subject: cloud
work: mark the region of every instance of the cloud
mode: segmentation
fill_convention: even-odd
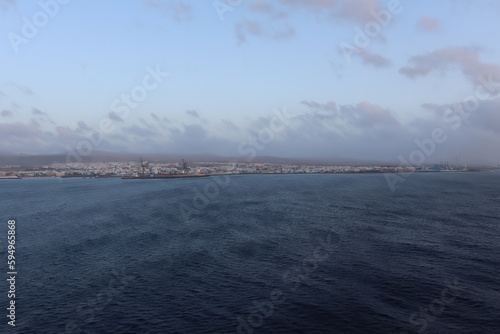
[[[423,108],[429,110],[434,110],[440,106],[434,103],[425,103],[420,106]]]
[[[184,134],[190,139],[197,141],[199,141],[203,140],[207,138],[207,130],[202,126],[198,124],[189,124],[191,125],[186,125],[185,128]]]
[[[226,130],[233,131],[238,131],[239,129],[232,121],[226,120],[222,120],[221,123],[222,128]]]
[[[35,94],[31,88],[24,86],[18,84],[14,82],[9,82],[10,86],[11,86],[22,92],[24,95],[29,96],[35,95]]]
[[[85,122],[81,121],[80,121],[77,123],[79,130],[85,131],[89,131],[91,130],[87,125]]]
[[[360,49],[352,54],[357,55],[363,60],[363,64],[371,65],[375,67],[380,68],[390,67],[392,62],[388,59],[380,55],[372,53],[364,49]]]
[[[228,138],[219,132],[218,134],[211,134],[207,128],[199,124],[189,124],[176,128],[171,128],[169,132],[169,141],[161,145],[163,150],[168,149],[169,152],[184,154],[199,154],[203,153],[224,155],[229,156],[234,156],[238,154],[237,148],[240,141],[236,141]]]
[[[265,0],[257,0],[249,3],[248,6],[251,10],[256,12],[268,14],[276,12],[275,11],[275,7]]]
[[[152,113],[150,115],[156,122],[161,123],[162,123],[162,121],[156,114]]]
[[[478,55],[480,48],[462,47],[446,47],[421,55],[411,57],[407,66],[400,68],[399,73],[412,79],[425,76],[435,71],[438,71],[443,73],[451,69],[458,68],[463,74],[474,86],[486,84],[488,92],[493,95],[499,94],[500,90],[494,84],[500,82],[500,65],[481,62]]]
[[[134,136],[145,138],[154,137],[158,135],[158,133],[151,128],[139,126],[135,124],[129,127],[123,128],[124,133],[126,134],[130,134]]]
[[[365,50],[363,50],[360,54],[361,58],[363,59],[364,63],[372,65],[379,68],[383,67],[387,67],[391,66],[391,61],[384,57],[383,56],[371,53]]]
[[[336,7],[338,0],[278,0],[282,4],[288,6],[300,8],[301,7],[315,12],[327,10],[331,10]]]
[[[235,28],[236,36],[239,44],[242,44],[247,42],[247,34],[249,34],[255,36],[262,36],[263,33],[261,25],[257,21],[253,21],[245,20],[238,23],[236,23]]]
[[[259,153],[263,155],[296,156],[306,156],[315,152],[324,153],[335,147],[344,150],[354,145],[351,141],[357,141],[358,150],[362,151],[362,142],[365,140],[373,145],[384,138],[393,138],[399,124],[394,120],[390,111],[384,108],[365,102],[355,105],[338,105],[332,101],[323,103],[307,100],[302,102],[310,111],[292,117],[289,123],[282,133],[277,133],[272,143]],[[270,116],[259,118],[248,124],[239,126],[228,120],[224,120],[211,126],[195,123],[180,124],[166,128],[157,127],[149,122],[139,119],[136,124],[120,128],[114,133],[105,137],[99,149],[104,150],[138,152],[208,153],[230,156],[239,156],[238,147],[245,138],[258,136],[261,130],[270,126]],[[81,120],[74,129],[66,126],[55,126],[50,130],[44,129],[46,126],[32,119],[31,123],[0,127],[0,144],[11,150],[25,153],[34,151],[38,153],[51,149],[63,153],[67,144],[73,147],[92,130]],[[189,113],[194,117],[193,122],[197,121],[196,113]],[[17,140],[17,136],[24,136],[22,141]],[[160,119],[155,114],[151,119]],[[347,151],[341,154],[347,155]]]
[[[374,20],[373,13],[378,12],[383,9],[382,0],[358,0],[354,1],[350,0],[280,0],[274,3],[279,3],[283,8],[294,9],[304,9],[311,12],[320,17],[322,16],[332,20],[342,19],[364,24]],[[249,8],[255,12],[263,13],[267,15],[276,16],[280,11],[266,1],[261,0],[257,0],[250,3]],[[286,17],[289,15],[286,13],[281,17]]]
[[[35,121],[31,121],[29,124],[21,122],[11,123],[0,123],[0,146],[6,150],[15,153],[39,154],[44,152],[49,153],[59,152],[63,150],[64,140],[61,136],[56,133],[49,131],[43,131],[40,125]]]
[[[187,114],[197,119],[201,118],[200,117],[199,113],[195,110],[186,110],[186,114]]]
[[[37,127],[35,128],[40,128],[42,127],[40,123],[36,120],[35,119],[31,119],[30,122],[30,126]]]
[[[283,133],[275,134],[273,142],[262,151],[260,155],[276,155],[294,157],[340,157],[364,160],[375,160],[399,163],[398,156],[408,157],[417,147],[414,141],[429,138],[436,128],[443,129],[448,139],[444,143],[436,144],[436,151],[426,159],[425,163],[433,163],[445,160],[452,160],[459,155],[465,163],[500,163],[497,148],[500,144],[500,99],[482,101],[477,109],[462,125],[460,129],[454,129],[448,118],[443,116],[443,111],[451,105],[424,104],[425,110],[423,115],[417,116],[405,124],[397,120],[391,110],[366,101],[356,104],[339,105],[332,101],[324,103],[303,100],[302,104],[309,107],[309,112],[295,115],[289,119]],[[259,121],[253,131],[255,133],[269,125],[270,118]]]
[[[481,102],[480,106],[471,118],[470,123],[480,131],[489,131],[492,135],[500,136],[500,99],[493,99],[491,100],[485,100]]]
[[[365,160],[375,159],[382,160],[395,160],[397,156],[396,152],[405,150],[404,141],[408,142],[410,136],[405,126],[394,117],[393,112],[388,109],[366,101],[355,104],[340,105],[331,100],[324,103],[311,100],[305,100],[300,103],[308,107],[308,111],[303,113],[297,113],[288,117],[283,130],[273,134],[273,141],[261,151],[259,155],[274,155],[286,157],[296,157],[351,158]],[[255,122],[248,128],[251,135],[257,137],[262,130],[270,127],[274,116],[270,115]]]
[[[364,101],[357,104],[347,105],[337,105],[333,100],[325,103],[320,103],[313,101],[302,101],[301,104],[306,105],[314,113],[310,114],[305,114],[306,118],[311,117],[319,119],[322,121],[328,121],[327,123],[331,125],[335,124],[340,125],[346,129],[363,128],[371,128],[379,126],[400,126],[399,122],[396,119],[391,111],[380,106]]]
[[[71,129],[67,127],[61,126],[57,126],[56,129],[57,134],[62,138],[64,139],[64,142],[73,141],[77,141],[75,140],[81,139],[81,137],[78,133]]]
[[[314,130],[323,133],[336,133],[342,136],[347,136],[366,132],[384,128],[391,128],[395,129],[402,126],[395,118],[392,112],[387,109],[377,105],[364,101],[357,104],[347,105],[338,105],[332,101],[325,103],[320,103],[313,101],[303,101],[301,103],[309,107],[311,113],[304,114],[297,116],[301,128],[308,126],[314,126]]]
[[[431,111],[433,115],[426,121],[418,124],[419,138],[429,138],[432,131],[437,128],[443,129],[447,138],[446,142],[439,146],[433,160],[445,160],[454,159],[460,157],[461,161],[470,164],[498,164],[500,161],[498,154],[498,148],[500,145],[500,115],[498,111],[500,108],[500,99],[482,99],[473,110],[465,108],[465,103],[447,104],[424,103],[423,108]]]
[[[439,31],[441,28],[439,21],[431,17],[427,16],[423,15],[425,16],[421,16],[416,24],[416,28],[418,31],[427,32],[432,32]]]
[[[188,21],[192,19],[192,6],[182,1],[175,2],[175,3],[171,1],[165,2],[150,0],[144,1],[148,7],[158,10],[169,16],[176,22]]]
[[[5,118],[13,116],[13,112],[9,110],[2,110],[0,114],[1,116],[1,117]]]
[[[9,139],[30,138],[35,138],[42,133],[39,128],[33,125],[29,125],[19,122],[14,123],[0,123],[0,138],[3,140]]]
[[[426,103],[421,106],[433,112],[434,115],[440,119],[449,120],[450,125],[456,126],[458,125],[466,127],[470,130],[473,129],[478,132],[490,132],[500,137],[500,113],[497,111],[500,110],[500,98],[481,100],[475,109],[473,110],[465,108],[463,103],[451,104],[440,104]],[[454,116],[460,116],[460,119]]]
[[[268,1],[264,0],[257,0],[255,1],[249,2],[248,5],[249,9],[254,12],[257,13],[269,16],[274,20],[279,19],[283,19],[287,17],[288,17],[288,15],[285,11],[278,9]]]
[[[359,0],[355,1],[349,0],[283,0],[275,1],[255,0],[248,2],[248,7],[251,13],[262,17],[255,19],[243,19],[235,24],[235,30],[238,43],[242,44],[246,43],[248,36],[281,40],[293,38],[296,34],[296,29],[287,19],[291,17],[291,12],[302,10],[313,14],[317,18],[323,19],[334,22],[341,20],[364,24],[375,20],[374,13],[379,13],[383,9],[383,4],[381,0]],[[380,34],[376,37],[384,42],[385,38]]]
[[[152,113],[147,119],[139,119],[130,126],[118,127],[114,133],[104,136],[102,145],[93,149],[114,151],[155,153],[160,152],[193,154],[208,153],[245,159],[249,157],[239,149],[242,143],[250,143],[249,138],[259,138],[265,129],[279,129],[272,133],[272,140],[265,144],[257,143],[263,147],[256,152],[261,156],[270,155],[287,157],[346,158],[365,160],[379,160],[397,163],[399,154],[406,157],[417,148],[414,141],[431,137],[433,129],[442,128],[450,138],[426,161],[430,163],[462,156],[463,161],[475,162],[500,161],[498,157],[498,147],[500,143],[500,99],[481,100],[478,106],[462,124],[460,129],[455,130],[447,120],[446,111],[458,107],[450,104],[423,103],[421,113],[404,124],[395,117],[395,112],[381,105],[367,101],[349,104],[340,104],[332,100],[318,101],[307,99],[300,102],[303,110],[296,110],[287,117],[284,126],[271,114],[238,124],[226,119],[210,125],[200,123],[193,114],[190,122],[176,122],[172,120],[164,127],[156,126],[163,117]],[[68,145],[74,147],[93,130],[81,120],[72,127],[41,122],[36,118],[27,123],[0,123],[0,146],[9,151],[20,153],[56,153],[65,152]]]
[[[140,120],[139,120],[142,124],[148,128],[153,128],[154,126],[148,123],[144,118],[140,118]]]
[[[340,9],[335,15],[335,17],[353,21],[358,23],[365,24],[369,22],[374,20],[373,13],[379,13],[383,8],[382,4],[380,0],[361,0],[353,1],[347,0],[342,2]]]
[[[255,37],[264,37],[269,38],[275,40],[284,40],[289,39],[295,36],[295,29],[287,25],[286,24],[280,27],[276,27],[276,24],[269,24],[265,27],[260,23],[256,21],[252,20],[243,20],[235,24],[235,31],[238,43],[239,44],[243,44],[247,42],[247,36],[249,35]]]
[[[393,115],[389,110],[377,105],[364,101],[356,105],[344,105],[339,108],[341,113],[344,118],[348,119],[351,124],[361,127],[373,127],[385,125],[396,126],[400,125]]]
[[[333,112],[337,112],[337,106],[335,102],[331,101],[324,104],[321,104],[314,101],[302,101],[301,104],[303,104],[314,110],[329,111]]]
[[[124,120],[117,114],[113,111],[111,112],[109,112],[108,115],[111,120],[119,122],[124,122]]]
[[[256,0],[248,2],[248,8],[254,14],[262,16],[257,19],[243,19],[235,24],[235,31],[237,40],[239,44],[243,44],[247,42],[248,36],[278,40],[287,40],[296,36],[296,28],[287,20],[291,11],[295,10],[304,9],[317,15],[322,15],[327,17],[331,17],[337,4],[337,0],[282,0],[276,1]]]
[[[33,115],[42,116],[47,116],[47,113],[44,112],[36,108],[34,108],[32,109],[32,113]]]
[[[160,117],[153,113],[150,114],[150,115],[152,119],[164,129],[166,129],[166,125],[163,123],[166,122],[168,121],[166,119],[162,120]]]
[[[276,31],[272,34],[272,38],[275,40],[284,40],[289,39],[295,36],[295,29],[292,27],[288,26],[280,30]]]
[[[12,7],[16,5],[16,0],[0,0],[0,9],[2,9],[4,11],[8,10],[11,6]]]

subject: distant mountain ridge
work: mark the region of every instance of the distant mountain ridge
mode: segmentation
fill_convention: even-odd
[[[123,152],[119,153],[112,152],[96,151],[91,156],[81,157],[83,162],[98,162],[121,161],[119,162],[131,161],[148,160],[154,162],[177,162],[183,159],[189,162],[231,162],[246,163],[250,162],[257,163],[296,164],[305,164],[328,165],[334,164],[345,165],[381,165],[381,162],[371,161],[363,161],[354,159],[330,158],[290,158],[270,156],[258,156],[249,161],[244,157],[232,157],[220,156],[212,154],[178,154],[148,153],[144,154]],[[11,165],[31,166],[48,165],[55,163],[67,163],[67,154],[45,154],[35,155],[0,152],[0,166]],[[76,162],[74,158],[71,158],[70,162]],[[395,162],[391,165],[398,165]]]

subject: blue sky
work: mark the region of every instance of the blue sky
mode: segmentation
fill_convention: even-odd
[[[432,131],[438,127],[444,130],[447,139],[425,156],[425,163],[460,157],[465,162],[499,163],[500,125],[500,52],[498,42],[500,3],[493,1],[444,0],[440,1],[383,0],[217,0],[213,1],[177,0],[96,1],[66,0],[0,0],[0,70],[0,152],[39,154],[79,151],[82,156],[92,151],[146,152],[199,154],[206,153],[248,158],[252,147],[257,154],[293,157],[345,158],[396,161],[402,156],[408,158],[418,147],[414,141],[432,140]],[[159,69],[168,75],[126,114],[117,113],[112,104],[142,84],[150,69]],[[270,129],[275,109],[287,110],[286,126]],[[458,114],[459,106],[469,99],[475,104],[464,114]],[[105,133],[99,124],[104,118],[113,123],[112,130]],[[490,90],[485,90],[480,77],[489,78]],[[386,21],[376,21],[386,13],[391,15]],[[361,31],[367,44],[358,43]],[[37,31],[29,31],[26,25],[33,25]]]

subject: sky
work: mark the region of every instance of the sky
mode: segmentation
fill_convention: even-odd
[[[272,156],[292,158],[351,159],[419,165],[442,162],[500,164],[500,45],[497,40],[500,29],[500,2],[492,0],[205,0],[136,0],[132,1],[60,0],[0,0],[0,153],[27,154],[64,153],[76,159],[100,151],[128,153],[209,154],[252,160],[257,156]]]

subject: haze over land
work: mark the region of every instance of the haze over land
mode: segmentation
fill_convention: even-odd
[[[8,155],[54,155],[86,159],[90,156],[125,155],[224,157],[255,161],[265,156],[317,159],[324,161],[364,161],[430,163],[446,160],[470,164],[500,164],[500,51],[496,34],[500,27],[500,4],[495,1],[473,1],[459,0],[431,1],[334,0],[328,1],[251,0],[241,1],[104,1],[44,1],[0,0],[0,51],[2,80],[0,84],[0,151]]]

